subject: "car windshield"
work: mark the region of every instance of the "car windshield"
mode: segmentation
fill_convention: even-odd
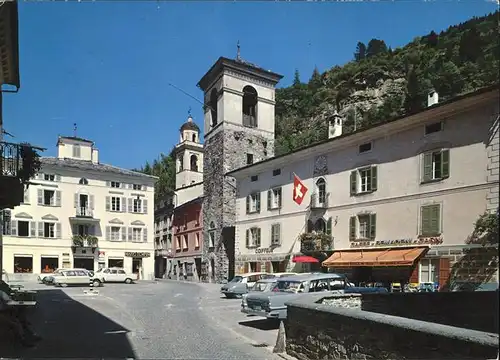
[[[298,281],[278,281],[276,286],[273,290],[275,291],[290,292],[296,293],[299,289],[303,289],[302,282]]]
[[[232,283],[240,283],[243,279],[244,278],[240,276],[236,276],[229,282]]]
[[[276,283],[262,282],[256,282],[252,289],[252,291],[261,291],[259,292],[265,291],[271,287],[271,285],[273,285]]]

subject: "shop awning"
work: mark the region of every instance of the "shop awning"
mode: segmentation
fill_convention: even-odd
[[[375,267],[404,266],[411,266],[419,259],[427,253],[429,247],[406,247],[404,248],[368,249],[361,249],[343,250],[335,251],[327,260],[323,261],[322,266],[329,267],[356,267],[360,266]]]
[[[292,262],[297,263],[319,263],[319,260],[313,257],[309,256],[295,256],[292,258]]]

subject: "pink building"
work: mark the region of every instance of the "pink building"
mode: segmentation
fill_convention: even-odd
[[[183,279],[197,281],[200,279],[201,269],[201,260],[203,243],[202,220],[202,205],[203,197],[199,197],[181,205],[174,209],[173,226],[173,265],[169,276],[173,279]]]

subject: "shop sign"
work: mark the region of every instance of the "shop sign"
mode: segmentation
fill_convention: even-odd
[[[439,245],[443,243],[443,237],[420,237],[415,239],[410,238],[402,239],[388,240],[366,241],[359,241],[351,242],[351,248],[366,247],[388,247],[407,246],[430,245]]]
[[[128,257],[145,258],[149,257],[151,256],[149,252],[125,252],[125,256]]]
[[[256,254],[269,254],[273,253],[274,249],[275,248],[257,248],[255,251]]]

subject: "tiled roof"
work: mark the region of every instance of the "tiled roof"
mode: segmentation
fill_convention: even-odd
[[[110,173],[129,176],[148,178],[152,179],[156,179],[156,177],[141,173],[130,170],[117,167],[111,165],[105,164],[100,163],[96,164],[89,161],[73,159],[65,158],[61,159],[53,157],[41,157],[40,160],[42,165],[61,167],[72,168],[84,171],[92,171],[104,173]]]

